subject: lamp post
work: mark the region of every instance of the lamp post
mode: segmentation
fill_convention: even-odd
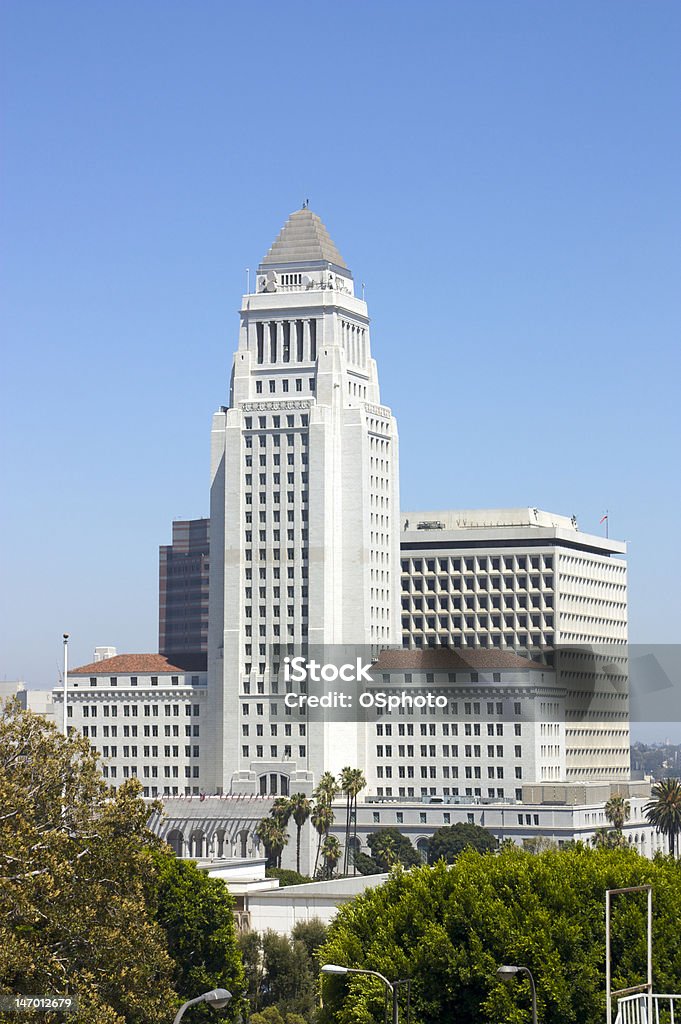
[[[532,1018],[533,1024],[537,1024],[537,1004],[536,989],[534,979],[531,970],[525,966],[503,965],[497,969],[497,976],[506,982],[510,981],[520,973],[525,973],[529,977],[531,989],[532,1001]]]
[[[322,973],[344,975],[352,973],[366,975],[379,978],[383,983],[386,989],[386,992],[390,992],[392,1000],[392,1024],[398,1024],[398,986],[399,982],[390,982],[385,976],[378,972],[373,970],[349,968],[344,966],[331,964],[326,964],[321,967]]]
[[[216,1010],[224,1008],[232,997],[231,993],[225,989],[214,989],[184,1003],[180,1008],[175,1016],[173,1024],[178,1024],[186,1010],[191,1006],[204,1002]]]

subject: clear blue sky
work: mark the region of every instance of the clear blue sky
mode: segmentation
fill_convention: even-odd
[[[631,634],[638,641],[678,641],[681,613],[680,494],[681,4],[619,0],[425,2],[274,3],[5,0],[2,6],[3,294],[3,481],[1,678],[23,678],[32,686],[55,684],[61,657],[61,633],[70,631],[72,663],[89,662],[95,644],[142,652],[156,649],[158,545],[169,542],[172,519],[208,513],[210,414],[226,400],[246,266],[256,267],[288,215],[308,197],[367,293],[384,400],[399,416],[403,508],[533,505],[578,516],[582,529],[596,531],[603,509],[610,509],[611,534],[630,543]]]

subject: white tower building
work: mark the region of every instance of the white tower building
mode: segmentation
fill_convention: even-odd
[[[268,796],[311,788],[325,769],[336,773],[345,765],[362,767],[366,757],[365,727],[355,723],[314,724],[312,737],[305,717],[284,706],[283,657],[320,645],[357,644],[375,648],[400,643],[398,442],[396,422],[389,408],[381,405],[376,365],[371,355],[367,304],[355,296],[352,275],[319,218],[306,207],[292,214],[257,270],[256,291],[243,297],[238,348],[234,356],[229,403],[213,416],[212,453],[209,661],[209,703],[214,734],[206,776],[217,792],[251,792]]]

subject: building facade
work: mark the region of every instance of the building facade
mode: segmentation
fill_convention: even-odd
[[[114,788],[128,778],[139,778],[145,797],[199,796],[203,789],[201,764],[204,755],[207,727],[206,680],[206,655],[180,659],[173,664],[165,656],[153,654],[112,656],[68,671],[67,718],[69,726],[88,738],[92,749],[99,754],[103,778]],[[60,687],[52,692],[57,723],[63,724],[64,693]]]
[[[523,784],[565,779],[565,689],[557,685],[554,671],[546,666],[535,664],[510,652],[472,649],[450,650],[409,650],[383,652],[374,666],[375,688],[388,693],[441,695],[443,705],[401,706],[390,712],[381,709],[369,725],[365,798],[461,800],[486,800],[502,804],[523,801]]]
[[[214,791],[270,794],[310,788],[323,771],[363,762],[365,734],[357,723],[327,724],[318,729],[312,750],[306,723],[284,715],[281,666],[286,655],[333,645],[361,645],[369,649],[401,642],[398,594],[399,563],[398,442],[395,418],[381,402],[376,364],[372,356],[367,304],[355,295],[352,275],[319,218],[305,207],[291,216],[257,270],[255,293],[243,296],[237,352],[234,356],[228,405],[214,415],[212,437],[210,604],[208,663],[210,715],[215,730],[207,769]]]
[[[195,520],[175,520],[172,525],[172,544],[159,547],[159,652],[171,658],[180,655],[207,653],[209,580],[209,518]]]
[[[580,532],[576,520],[531,508],[519,509],[403,513],[401,520],[402,642],[405,647],[419,648],[442,645],[453,647],[509,648],[553,659],[557,684],[565,689],[565,781],[608,779],[619,782],[629,778],[629,727],[627,670],[627,575],[624,543]]]

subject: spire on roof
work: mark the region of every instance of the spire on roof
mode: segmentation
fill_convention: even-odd
[[[262,262],[262,266],[292,263],[327,262],[347,270],[346,265],[321,219],[310,210],[306,201],[302,209],[296,211],[290,216]]]

